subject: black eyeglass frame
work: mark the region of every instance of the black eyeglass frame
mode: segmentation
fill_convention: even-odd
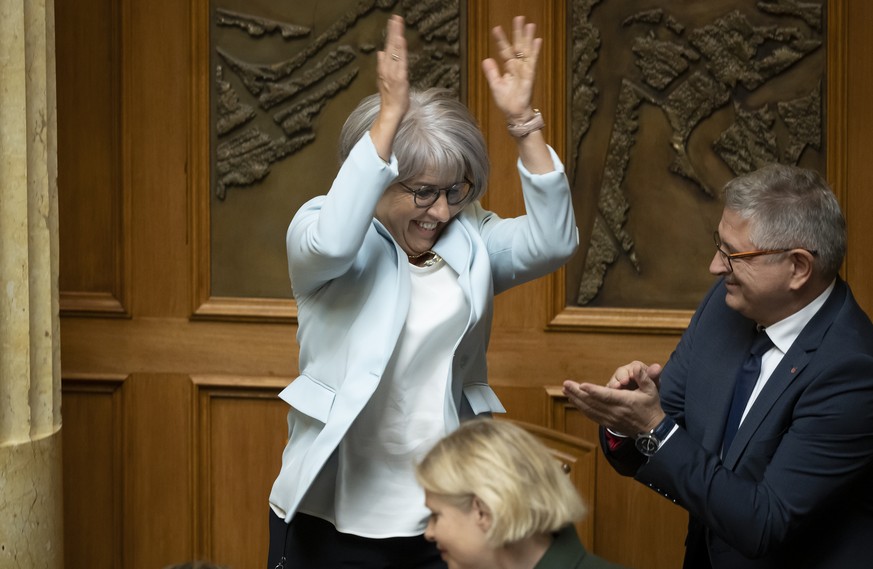
[[[447,204],[453,206],[463,204],[470,196],[474,187],[472,181],[465,177],[463,181],[456,182],[450,186],[442,188],[430,185],[424,185],[417,189],[411,187],[400,181],[399,185],[405,190],[412,193],[415,205],[420,208],[426,208],[430,207],[438,201],[441,192],[445,193]],[[451,191],[458,191],[457,186],[466,184],[469,187],[461,198],[455,201],[449,198]],[[422,193],[430,192],[434,192],[433,199],[426,201],[426,199],[421,197]]]
[[[721,255],[727,266],[730,272],[733,272],[732,260],[737,259],[746,259],[760,256],[784,253],[797,249],[800,249],[808,252],[814,256],[818,254],[817,250],[812,250],[801,247],[797,247],[773,249],[767,249],[750,251],[733,253],[729,253],[722,249],[722,244],[718,231],[714,231],[713,237],[716,249]]]

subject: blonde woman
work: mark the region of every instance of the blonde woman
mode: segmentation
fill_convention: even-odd
[[[619,567],[587,552],[577,536],[574,523],[584,517],[586,510],[578,493],[549,450],[532,435],[510,422],[490,419],[476,419],[466,423],[437,443],[417,466],[416,477],[425,490],[426,505],[432,512],[425,533],[426,539],[435,542],[450,569],[615,569]]]

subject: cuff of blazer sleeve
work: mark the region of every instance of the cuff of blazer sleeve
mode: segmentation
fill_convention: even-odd
[[[540,174],[534,174],[525,168],[520,157],[517,161],[517,166],[521,175],[522,175],[528,178],[533,178],[547,176],[552,176],[557,173],[563,175],[565,170],[561,160],[552,147],[547,145],[547,148],[551,156],[554,169],[553,171]]]
[[[349,155],[349,159],[354,156],[359,159],[356,155],[360,152],[367,161],[378,163],[381,169],[390,169],[395,178],[399,172],[399,166],[397,157],[393,152],[387,162],[379,155],[373,142],[369,130],[362,137],[355,145]]]

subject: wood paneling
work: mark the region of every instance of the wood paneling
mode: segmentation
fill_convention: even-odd
[[[838,36],[844,50],[845,110],[842,116],[845,122],[841,125],[845,133],[845,197],[843,204],[847,216],[849,241],[845,274],[856,298],[868,314],[873,313],[873,234],[868,226],[873,210],[873,168],[869,156],[869,138],[873,128],[873,114],[870,103],[873,99],[873,76],[870,63],[873,59],[873,43],[866,38],[873,19],[873,2],[842,1],[833,3],[844,6],[841,11],[845,13],[844,32]]]
[[[121,15],[118,3],[110,0],[69,0],[55,2],[56,36],[57,110],[58,118],[58,196],[60,216],[60,308],[65,313],[91,313],[122,316],[127,313],[126,300],[129,294],[128,261],[129,250],[125,229],[127,205],[122,178],[124,161],[120,131],[122,111],[121,91],[122,61],[120,57]]]
[[[121,566],[127,569],[155,569],[190,559],[193,549],[194,522],[196,515],[193,506],[192,470],[194,466],[192,411],[193,390],[190,378],[184,375],[171,373],[151,374],[131,374],[123,388],[124,475],[122,484],[124,513],[122,535],[123,553]]]
[[[197,387],[197,419],[196,444],[198,448],[194,485],[198,490],[197,519],[198,533],[197,558],[218,560],[230,567],[256,567],[266,560],[268,544],[268,498],[272,483],[279,471],[281,457],[288,431],[281,428],[285,424],[288,406],[276,396],[291,379],[214,376],[199,376],[193,379]]]
[[[125,380],[123,376],[92,376],[63,376],[63,472],[66,480],[75,480],[77,485],[64,484],[64,554],[66,567],[121,567],[123,518],[122,501],[122,443],[123,437],[121,388]]]
[[[204,142],[209,117],[204,111],[211,72],[203,67],[208,0],[187,3],[170,0],[64,1],[57,4],[59,159],[66,561],[67,569],[99,567],[150,569],[203,557],[235,569],[262,566],[266,545],[267,495],[278,467],[286,430],[286,406],[274,396],[297,372],[295,309],[289,301],[215,298],[209,291],[208,151]],[[638,569],[677,567],[683,548],[685,513],[644,486],[614,473],[597,448],[596,427],[563,400],[559,386],[565,378],[604,382],[618,365],[633,359],[666,362],[688,313],[635,311],[633,315],[602,312],[581,315],[565,307],[561,271],[497,297],[489,360],[489,376],[513,419],[563,432],[571,438],[577,483],[592,508],[584,534],[593,552]],[[850,243],[845,275],[865,309],[873,308],[873,234],[864,228],[873,210],[873,162],[867,159],[866,135],[873,126],[873,77],[868,71],[873,49],[863,38],[873,18],[873,2],[828,2],[830,19],[828,117],[829,175],[847,212]],[[479,61],[493,53],[491,26],[510,26],[512,15],[523,13],[537,23],[545,41],[534,103],[546,115],[546,137],[563,156],[566,121],[566,2],[558,0],[468,2],[467,101],[483,127],[494,164],[486,205],[505,216],[523,211],[512,143],[492,103]]]
[[[132,213],[130,223],[132,255],[131,311],[134,317],[189,317],[191,300],[189,208],[190,204],[188,170],[190,160],[188,154],[191,123],[189,113],[191,81],[190,24],[189,3],[172,0],[123,0],[122,28],[123,32],[123,140],[126,150],[124,166]]]

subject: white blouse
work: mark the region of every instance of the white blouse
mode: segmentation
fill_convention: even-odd
[[[303,499],[301,511],[331,521],[339,531],[371,538],[421,535],[425,529],[429,511],[424,505],[424,493],[414,477],[414,465],[447,431],[444,409],[452,355],[466,327],[470,309],[458,281],[458,274],[442,260],[429,267],[410,266],[411,292],[409,313],[388,366],[375,393],[352,425],[339,447],[338,466],[332,502]]]

